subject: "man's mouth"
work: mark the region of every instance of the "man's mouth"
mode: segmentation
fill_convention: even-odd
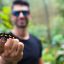
[[[20,25],[24,25],[25,24],[25,20],[23,18],[22,20],[18,20],[17,23]]]

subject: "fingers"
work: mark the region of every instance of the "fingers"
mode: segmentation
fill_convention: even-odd
[[[19,54],[23,53],[24,45],[23,43],[19,42],[19,40],[15,39],[14,43],[15,41],[15,43],[12,48],[11,53],[11,57],[21,55]],[[12,54],[12,52],[13,52],[13,53]]]
[[[21,60],[23,58],[23,54],[24,44],[20,42],[18,44],[17,50],[12,53],[11,57],[14,57],[15,61],[16,59]],[[16,58],[15,59],[15,57],[16,57]]]
[[[24,44],[20,42],[19,41],[18,46],[17,54],[21,53],[21,50],[22,52],[24,48]]]
[[[14,39],[14,43],[11,50],[11,55],[12,57],[15,56],[17,51],[18,47],[19,40],[18,39]],[[12,52],[13,52],[13,53],[12,54]]]
[[[19,41],[17,53],[17,54],[21,55],[20,56],[19,60],[20,59],[24,58],[23,57],[23,56],[24,44],[20,42]],[[18,56],[18,57],[19,57],[19,56]]]
[[[21,53],[23,55],[24,44],[18,41],[20,40],[16,39],[13,39],[9,38],[6,43],[5,46],[5,56],[6,56],[10,57],[8,56],[12,57],[19,56]]]
[[[23,58],[23,53],[24,45],[21,41],[20,43],[18,39],[13,39],[9,38],[8,40],[7,38],[7,41],[4,46],[4,52],[1,56],[7,60],[12,61],[14,61],[19,60]]]
[[[7,38],[7,41],[4,46],[4,51],[3,56],[5,57],[9,57],[11,49],[13,45],[13,41],[10,37],[8,40]]]
[[[7,39],[7,42],[5,44],[5,49],[11,49],[13,45],[13,41],[14,42],[12,38]]]

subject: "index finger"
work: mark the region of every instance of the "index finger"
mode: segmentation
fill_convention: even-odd
[[[14,39],[10,38],[6,40],[8,41],[5,43],[5,49],[11,49],[13,45],[13,40]]]

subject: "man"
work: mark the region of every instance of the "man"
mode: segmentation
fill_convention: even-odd
[[[5,46],[3,47],[5,47],[4,51],[6,52],[4,53],[1,54],[0,64],[8,64],[6,63],[11,64],[43,64],[42,61],[42,57],[41,59],[42,55],[42,46],[40,40],[34,36],[28,33],[27,29],[30,17],[30,11],[28,2],[20,0],[16,1],[14,1],[12,7],[12,12],[11,21],[13,25],[13,28],[10,34],[17,38],[18,39],[13,39],[9,38],[5,44]],[[11,48],[12,50],[10,53]],[[23,49],[24,47],[24,51]],[[19,53],[18,51],[19,49]],[[22,53],[24,54],[21,54]]]

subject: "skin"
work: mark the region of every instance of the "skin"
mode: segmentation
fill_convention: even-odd
[[[13,39],[9,38],[8,40],[7,38],[7,41],[4,46],[4,53],[3,51],[0,55],[0,64],[15,64],[21,59],[22,59],[23,54],[23,50],[24,46],[23,43],[19,42],[19,40],[17,39]]]
[[[0,56],[0,64],[10,64],[11,63],[11,64],[16,64],[22,58],[23,55],[23,48],[24,48],[24,44],[20,42],[20,43],[18,39],[14,40],[13,39],[8,39],[4,47],[5,47],[5,51],[3,52],[2,55]],[[19,14],[19,16],[17,17],[13,15],[11,16],[11,20],[13,25],[13,29],[11,30],[14,35],[18,36],[19,38],[27,40],[26,39],[29,39],[29,33],[28,34],[27,27],[28,27],[29,20],[31,15],[29,14],[26,16],[27,20],[25,18],[22,12]],[[22,11],[23,10],[29,11],[29,7],[28,6],[25,6],[23,5],[21,6],[21,5],[14,5],[13,9],[12,9],[13,11]],[[42,59],[41,58],[39,59],[39,64],[44,64],[42,63]],[[27,23],[27,20],[28,20],[28,23]],[[16,49],[18,50],[16,51]],[[2,60],[4,60],[4,62]],[[8,61],[8,63],[6,61]],[[16,60],[17,62],[15,62]],[[13,41],[11,42],[11,41]],[[17,24],[17,25],[16,24]],[[19,27],[18,26],[19,26]],[[10,45],[11,45],[11,46]],[[18,48],[18,49],[17,48]],[[21,57],[21,58],[20,58]]]

